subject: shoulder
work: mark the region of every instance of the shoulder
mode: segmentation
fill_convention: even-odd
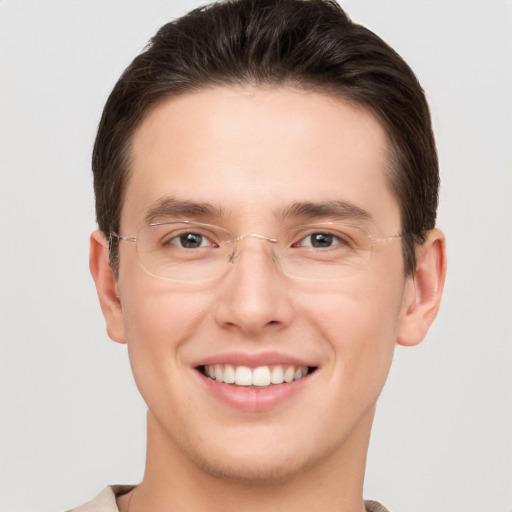
[[[135,486],[121,485],[113,485],[107,487],[100,492],[94,499],[66,512],[119,512],[116,501],[117,497],[130,491]]]
[[[366,512],[389,512],[389,510],[381,504],[375,501],[371,500],[365,500],[365,504]]]
[[[94,499],[66,512],[119,512],[116,501],[117,497],[130,491],[134,488],[134,486],[122,485],[113,485],[107,487],[100,492]],[[369,500],[365,500],[365,507],[367,512],[389,512],[387,508],[375,501]]]

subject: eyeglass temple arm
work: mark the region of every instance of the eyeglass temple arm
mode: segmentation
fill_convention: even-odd
[[[136,237],[126,237],[116,234],[118,233],[112,232],[110,238],[116,238],[119,240],[134,242],[138,241]]]

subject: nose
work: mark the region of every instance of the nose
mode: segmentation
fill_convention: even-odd
[[[215,319],[222,327],[240,331],[249,336],[257,336],[269,330],[275,330],[288,326],[293,317],[293,306],[291,298],[291,288],[286,277],[281,273],[271,242],[263,237],[247,237],[243,244],[243,248],[239,247],[232,262],[232,267],[219,284],[215,312]]]

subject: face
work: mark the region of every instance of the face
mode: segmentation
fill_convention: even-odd
[[[341,280],[307,281],[286,276],[269,254],[268,243],[256,237],[247,237],[236,260],[220,278],[197,283],[164,280],[147,273],[138,263],[135,244],[121,241],[119,275],[116,285],[121,305],[122,325],[109,325],[117,341],[126,341],[136,382],[149,408],[150,436],[157,438],[160,453],[180,453],[182,459],[214,475],[243,480],[282,479],[353,453],[365,455],[375,403],[387,376],[400,325],[407,311],[411,279],[404,276],[400,240],[375,250],[364,271]],[[255,233],[269,236],[300,223],[332,220],[334,212],[317,213],[313,219],[292,206],[303,203],[322,205],[344,202],[366,213],[356,220],[379,239],[400,233],[399,207],[386,182],[387,145],[384,131],[372,113],[329,96],[289,89],[215,88],[166,100],[149,115],[135,133],[132,148],[132,165],[122,210],[120,235],[136,236],[152,210],[154,222],[181,219],[218,225],[238,235]],[[252,375],[276,372],[307,367],[310,373],[293,381],[261,387],[219,382],[204,374],[217,365],[220,369],[246,367]],[[183,207],[184,202],[208,206],[201,209]]]

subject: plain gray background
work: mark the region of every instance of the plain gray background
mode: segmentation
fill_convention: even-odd
[[[89,155],[103,104],[117,77],[161,24],[201,3],[193,0],[171,1],[46,1],[0,0],[0,123],[1,399],[1,512],[58,511],[90,499],[107,484],[137,482],[142,476],[145,447],[145,409],[132,380],[125,348],[108,340],[88,269],[88,233],[95,227]],[[382,395],[369,454],[365,497],[382,500],[393,512],[512,511],[512,353],[512,271],[512,2],[506,0],[448,1],[349,0],[341,2],[353,19],[376,31],[408,61],[420,78],[431,104],[441,163],[442,189],[439,225],[448,235],[449,271],[441,313],[427,340],[416,348],[398,348],[391,373]]]

